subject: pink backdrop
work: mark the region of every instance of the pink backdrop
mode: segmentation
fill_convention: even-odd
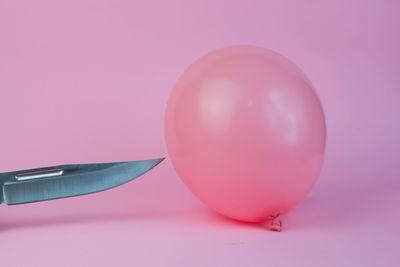
[[[166,155],[163,133],[164,110],[168,95],[177,78],[192,61],[212,49],[235,44],[252,44],[268,47],[287,56],[303,69],[314,83],[326,112],[328,131],[327,157],[319,182],[306,200],[295,210],[284,217],[284,233],[269,232],[259,225],[242,224],[224,219],[211,212],[193,197],[176,175],[168,160],[141,179],[122,187],[96,195],[25,205],[0,207],[0,266],[331,266],[399,266],[398,239],[400,235],[400,170],[398,160],[400,125],[400,74],[400,1],[335,0],[330,1],[284,0],[234,1],[230,0],[116,1],[72,0],[56,1],[22,1],[0,0],[0,116],[1,128],[0,151],[0,172],[55,164],[115,161],[153,158]]]

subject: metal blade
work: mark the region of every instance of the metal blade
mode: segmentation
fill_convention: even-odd
[[[2,179],[4,180],[2,202],[10,205],[27,203],[69,197],[99,192],[110,189],[128,182],[138,177],[158,165],[164,158],[149,160],[111,163],[89,164],[66,165],[44,168],[14,172],[0,174],[0,183]],[[62,170],[62,174],[52,177],[48,177],[49,169],[51,174],[51,169]],[[41,172],[47,174],[36,175]],[[35,179],[28,179],[33,176]]]

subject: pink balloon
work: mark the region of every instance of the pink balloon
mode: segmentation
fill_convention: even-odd
[[[165,133],[168,150],[176,171],[184,182],[199,199],[219,213],[238,220],[253,222],[263,221],[277,214],[283,214],[294,208],[304,198],[315,182],[322,166],[325,148],[326,131],[323,110],[311,83],[300,69],[283,56],[265,48],[250,46],[233,46],[214,51],[201,58],[191,65],[178,80],[170,96],[166,110]]]

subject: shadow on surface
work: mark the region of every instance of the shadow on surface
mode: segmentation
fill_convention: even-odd
[[[361,226],[366,223],[370,224],[375,221],[378,225],[382,225],[382,218],[385,218],[389,214],[397,211],[396,203],[400,203],[399,187],[387,185],[345,185],[341,187],[337,186],[332,186],[321,189],[317,191],[311,196],[305,199],[296,209],[289,213],[284,218],[284,228],[291,230],[311,228],[336,227],[340,227]]]
[[[400,201],[400,186],[378,186],[374,185],[352,186],[347,185],[346,187],[331,186],[323,188],[319,188],[308,197],[294,210],[282,216],[283,226],[283,232],[310,229],[319,229],[327,227],[347,227],[351,225],[359,227],[366,223],[376,222],[378,226],[382,222],[382,218],[386,218],[388,214],[399,214],[397,205]],[[15,212],[13,207],[9,207],[8,212],[3,213],[2,206],[0,211],[5,215],[0,222],[0,231],[34,227],[53,226],[69,224],[78,224],[119,221],[128,221],[181,220],[199,227],[208,226],[218,228],[235,227],[270,231],[265,223],[247,223],[230,219],[216,213],[202,205],[184,209],[170,208],[143,207],[137,210],[125,209],[115,210],[111,207],[100,209],[94,209],[95,204],[83,202],[85,206],[74,209],[79,202],[78,201],[69,205],[62,205],[67,210],[54,210],[58,203],[19,208]],[[393,221],[387,223],[400,223]]]
[[[12,230],[21,228],[38,227],[53,226],[71,224],[82,224],[98,222],[103,222],[141,220],[148,220],[167,219],[176,215],[176,212],[172,211],[168,212],[159,212],[161,211],[153,212],[145,212],[139,211],[135,213],[133,212],[128,212],[124,213],[122,212],[111,214],[109,212],[101,213],[75,214],[77,215],[68,214],[62,215],[57,214],[53,217],[40,217],[42,216],[35,217],[31,216],[25,219],[19,218],[3,222],[0,222],[0,231]]]
[[[375,223],[382,226],[382,218],[388,217],[388,214],[400,214],[396,203],[400,203],[400,187],[391,185],[370,185],[347,185],[342,187],[336,186],[331,186],[323,188],[319,188],[303,201],[298,207],[287,214],[281,216],[283,227],[283,232],[310,229],[308,230],[335,227],[357,227],[361,226],[367,222],[368,224]],[[215,227],[224,227],[228,226],[253,228],[265,231],[269,231],[268,222],[258,223],[248,223],[230,219],[209,210],[199,211],[207,224],[214,224]],[[400,216],[394,216],[394,218],[400,218]]]

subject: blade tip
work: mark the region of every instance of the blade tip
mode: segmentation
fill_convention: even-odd
[[[153,160],[155,163],[155,165],[157,165],[166,159],[167,158],[163,157],[161,158],[157,158]]]

